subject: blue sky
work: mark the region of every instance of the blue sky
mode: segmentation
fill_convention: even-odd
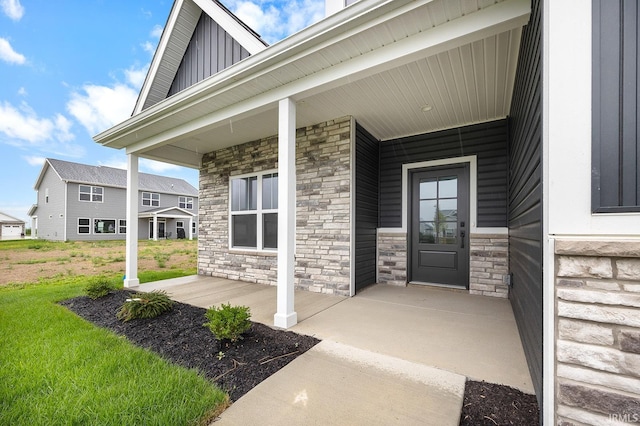
[[[82,163],[125,168],[125,152],[99,146],[91,137],[129,117],[173,3],[169,0],[0,0],[0,183],[0,211],[24,220],[30,225],[27,211],[37,199],[33,187],[46,157]],[[222,0],[223,4],[270,43],[274,43],[322,18],[324,14],[324,0]],[[182,178],[197,187],[198,171],[166,164],[141,160],[140,171]]]

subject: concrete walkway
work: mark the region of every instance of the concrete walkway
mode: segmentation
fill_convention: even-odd
[[[381,425],[385,424],[458,425],[466,378],[504,384],[534,393],[509,300],[470,295],[466,293],[420,286],[398,287],[374,285],[350,299],[296,290],[295,305],[299,323],[290,330],[320,338],[322,342],[261,383],[225,411],[215,425],[263,425],[313,424]],[[207,308],[222,303],[250,306],[254,321],[272,326],[276,303],[276,287],[205,277],[187,277],[142,285],[141,290],[165,289],[175,300]]]

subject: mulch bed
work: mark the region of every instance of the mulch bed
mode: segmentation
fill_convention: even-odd
[[[202,326],[206,322],[205,309],[177,302],[170,311],[152,319],[139,319],[123,322],[116,318],[116,313],[133,292],[121,290],[95,300],[82,296],[59,303],[97,326],[109,329],[126,337],[135,344],[153,351],[170,361],[188,368],[194,368],[228,392],[231,400],[235,401],[261,382],[319,342],[317,338],[271,328],[259,323],[253,323],[250,331],[238,342],[220,343],[206,326]],[[538,425],[539,414],[535,396],[526,394],[507,386],[471,381],[467,381],[460,421],[460,425]]]
[[[460,425],[504,425],[539,426],[539,413],[537,401],[535,395],[526,394],[516,389],[507,386],[475,381],[466,382]]]
[[[137,319],[126,322],[116,319],[116,313],[133,292],[121,290],[95,300],[83,296],[67,300],[60,303],[83,318],[101,327],[109,329],[120,335],[124,335],[135,344],[153,351],[172,362],[188,368],[195,368],[223,389],[228,392],[231,400],[235,401],[261,382],[319,342],[316,338],[287,331],[277,330],[256,322],[240,341],[220,343],[208,328],[202,325],[207,321],[205,317],[205,309],[177,302],[170,311],[151,319]]]

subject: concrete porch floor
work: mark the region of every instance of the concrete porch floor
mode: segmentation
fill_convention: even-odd
[[[396,287],[374,284],[351,298],[295,290],[295,303],[299,323],[290,330],[320,338],[322,342],[259,385],[223,413],[220,424],[325,424],[458,424],[465,378],[508,385],[533,394],[533,388],[509,300],[470,295],[464,292],[420,286]],[[250,306],[253,320],[272,326],[276,305],[276,287],[201,276],[192,276],[141,285],[141,291],[164,289],[175,300],[205,308],[223,303]],[[265,420],[264,409],[274,414]],[[345,408],[340,410],[336,401],[341,401]],[[383,416],[378,404],[384,402]]]

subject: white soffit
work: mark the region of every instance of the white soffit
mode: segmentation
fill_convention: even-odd
[[[96,137],[96,141],[112,147],[124,147],[147,157],[198,168],[202,153],[272,135],[277,132],[277,100],[291,96],[298,102],[297,123],[299,127],[346,115],[352,115],[379,139],[383,140],[505,117],[509,110],[522,28],[528,21],[529,0],[484,1],[472,0],[368,2],[364,0],[328,18],[336,20],[336,24],[328,29],[313,26],[220,73],[186,90]],[[380,10],[368,11],[372,4],[378,5]],[[430,111],[422,111],[429,104]]]

